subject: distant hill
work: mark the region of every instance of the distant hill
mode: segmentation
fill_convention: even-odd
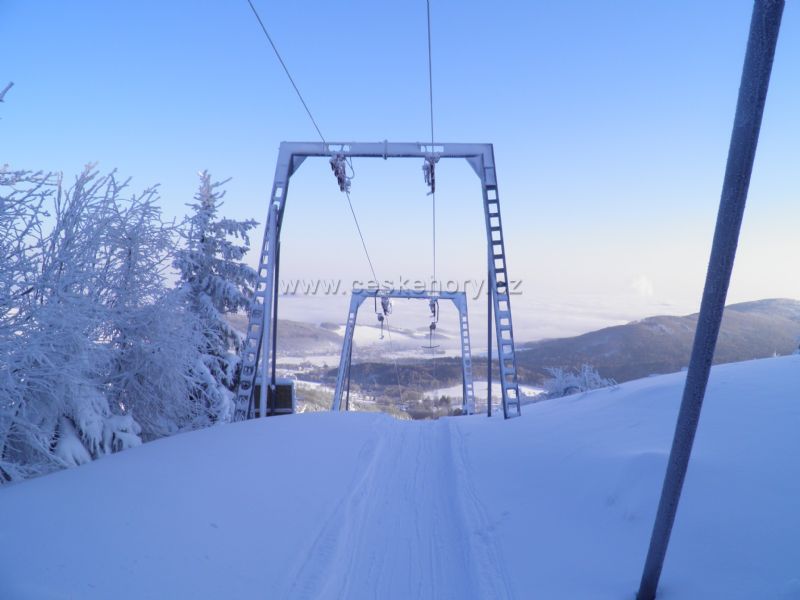
[[[620,382],[660,373],[676,372],[688,365],[698,314],[684,316],[655,316],[626,324],[607,328],[574,337],[539,341],[522,345],[518,351],[518,365],[528,378],[547,377],[547,367],[577,367],[584,363],[592,364],[603,376],[612,377]],[[726,307],[714,361],[719,364],[793,353],[800,341],[800,301],[788,299],[767,299],[730,305]]]
[[[573,337],[545,340],[518,345],[518,362],[520,382],[535,385],[549,376],[548,367],[574,368],[586,363],[593,365],[603,377],[611,377],[621,382],[657,374],[676,372],[687,366],[697,320],[697,314],[683,316],[654,316],[623,325],[610,327]],[[767,299],[736,304],[726,307],[714,363],[734,362],[792,353],[800,342],[800,301],[788,299]],[[377,360],[357,361],[353,368],[353,381],[366,386],[402,384],[414,388],[439,387],[460,382],[460,360],[456,358],[438,358],[435,365],[422,357],[415,360],[399,359],[395,365],[387,356]],[[331,355],[330,365],[336,364],[341,350],[342,336],[333,330],[335,325],[327,323],[320,325],[280,319],[278,330],[279,356],[287,357]],[[335,379],[336,370],[329,367],[305,376],[328,383]],[[485,358],[473,356],[473,369],[477,377],[482,377],[485,370]],[[238,315],[231,318],[232,324],[242,332],[246,329],[246,318]]]
[[[313,324],[289,320],[279,319],[278,324],[278,343],[279,355],[301,356],[307,354],[332,354],[337,355],[341,352],[342,336],[326,327]],[[247,319],[245,315],[232,315],[227,318],[232,326],[241,332],[245,332],[247,327]]]

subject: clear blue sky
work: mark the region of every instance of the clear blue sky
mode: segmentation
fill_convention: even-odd
[[[566,333],[656,312],[688,312],[697,309],[719,196],[752,2],[748,0],[497,2],[432,0],[434,77],[437,141],[494,142],[512,279],[524,279],[524,297],[515,301],[528,338]],[[12,79],[16,83],[0,107],[0,164],[74,173],[89,161],[134,177],[134,188],[160,181],[166,214],[179,216],[196,186],[195,172],[206,167],[220,178],[232,177],[225,212],[234,217],[262,219],[281,140],[314,140],[314,131],[244,0],[176,2],[1,0],[0,5],[0,87]],[[256,4],[328,140],[426,140],[428,132],[425,2],[273,2],[259,0]],[[800,214],[800,13],[795,2],[787,2],[730,300],[776,296],[800,297],[798,222]],[[417,162],[356,161],[353,196],[380,278],[430,275],[430,205]],[[308,161],[293,180],[284,237],[285,277],[367,277],[368,272],[344,202],[324,161]],[[445,164],[439,172],[440,276],[480,278],[485,270],[478,183],[465,164]]]

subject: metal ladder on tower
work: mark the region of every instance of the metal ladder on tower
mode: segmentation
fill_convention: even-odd
[[[516,358],[510,304],[508,273],[503,236],[498,192],[496,183],[488,183],[494,181],[494,173],[488,173],[489,169],[484,166],[483,187],[484,208],[487,236],[489,240],[490,290],[492,294],[497,348],[504,417],[509,418],[521,415],[521,401],[518,382]]]
[[[266,416],[266,388],[262,383],[267,380],[266,374],[269,364],[269,353],[267,348],[262,348],[262,339],[269,345],[272,340],[271,331],[272,319],[271,310],[275,281],[275,263],[277,247],[277,234],[279,203],[273,203],[270,208],[259,261],[258,277],[249,313],[249,318],[242,355],[241,371],[239,385],[236,394],[234,420],[238,421],[255,416]],[[261,384],[259,415],[254,415],[254,406],[253,395],[257,384]]]
[[[471,352],[469,332],[468,317],[465,310],[460,312],[459,323],[460,321],[460,332],[461,348],[463,368],[463,403],[462,408],[468,414],[473,414],[475,410],[475,400],[474,389],[471,366]]]

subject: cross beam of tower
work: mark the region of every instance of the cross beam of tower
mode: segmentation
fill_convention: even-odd
[[[276,333],[278,314],[278,283],[280,236],[290,179],[308,157],[327,157],[418,158],[437,161],[446,158],[466,159],[481,182],[486,232],[490,302],[497,348],[503,411],[506,418],[520,416],[520,401],[508,282],[508,272],[502,226],[493,149],[492,144],[445,144],[399,143],[384,141],[363,143],[283,142],[280,146],[274,181],[267,213],[267,222],[258,265],[258,278],[249,314],[249,319],[243,351],[240,381],[236,397],[236,420],[252,416],[254,389],[260,384],[260,406],[267,406],[267,385],[274,387],[276,378]],[[491,374],[491,361],[487,367]]]

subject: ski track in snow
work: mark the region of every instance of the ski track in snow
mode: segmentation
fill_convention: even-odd
[[[282,597],[309,599],[368,597],[378,598],[499,599],[512,598],[511,587],[504,569],[501,552],[494,539],[487,508],[480,502],[469,478],[465,448],[458,428],[449,418],[436,422],[398,424],[382,420],[376,424],[374,436],[365,443],[358,456],[356,474],[347,494],[336,503],[319,534],[306,548],[287,580]]]

